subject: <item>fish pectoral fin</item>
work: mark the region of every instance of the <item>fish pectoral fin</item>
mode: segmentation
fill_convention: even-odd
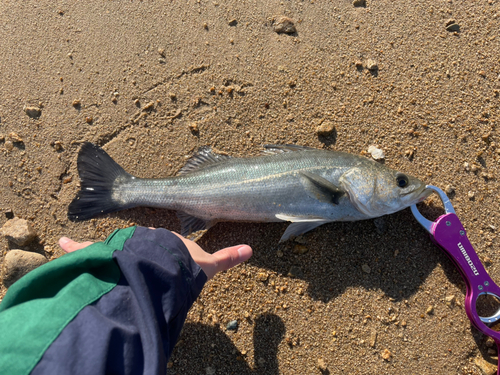
[[[294,222],[288,226],[286,230],[282,236],[279,242],[283,242],[289,239],[289,238],[298,236],[314,229],[319,226],[324,224],[329,221],[308,221]]]
[[[307,171],[300,171],[299,176],[300,180],[306,191],[309,197],[328,204],[338,205],[340,197],[346,192],[331,182],[320,176],[316,174],[311,173]]]
[[[197,232],[203,230],[207,230],[217,222],[214,220],[206,220],[195,217],[190,215],[183,212],[177,212],[177,216],[181,222],[181,235],[185,237],[194,232]]]

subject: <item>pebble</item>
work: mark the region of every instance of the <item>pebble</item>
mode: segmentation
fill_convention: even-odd
[[[236,320],[232,320],[234,321],[230,321],[227,325],[226,328],[227,330],[231,330],[233,331],[237,330],[238,326],[238,321]]]
[[[165,57],[165,49],[163,48],[158,48],[158,50],[157,50],[160,56]]]
[[[2,276],[4,285],[8,288],[14,283],[29,272],[47,262],[47,259],[41,254],[15,249],[8,252],[4,259],[2,267]]]
[[[13,132],[12,132],[7,136],[7,140],[9,140],[14,143],[22,143],[23,141],[23,140],[17,133]]]
[[[485,342],[486,347],[491,348],[495,345],[495,343],[494,339],[488,336]]]
[[[378,65],[376,61],[372,59],[368,59],[366,63],[366,66],[368,70],[372,71],[376,71],[378,69]]]
[[[497,366],[488,362],[479,354],[475,359],[474,362],[477,367],[481,370],[484,375],[495,375],[497,372]]]
[[[206,370],[206,375],[214,375],[216,374],[216,370],[212,367],[208,367],[204,370]]]
[[[11,241],[19,246],[23,246],[29,243],[36,237],[36,233],[30,223],[26,220],[15,217],[4,224],[1,230],[2,235],[6,237],[10,241]]]
[[[362,266],[363,273],[364,272],[369,274],[371,272],[371,268],[368,266],[370,265],[364,264]]]
[[[426,311],[426,314],[430,315],[433,314],[434,310],[434,307],[431,305],[429,305]]]
[[[446,26],[446,30],[450,32],[458,32],[460,31],[460,27],[459,24],[455,23],[453,23]]]
[[[11,208],[7,208],[4,213],[6,218],[8,219],[12,219],[14,217],[14,213],[12,209]]]
[[[386,361],[390,361],[391,357],[392,357],[392,353],[387,349],[384,349],[384,350],[382,354],[382,358]]]
[[[232,20],[228,22],[228,25],[233,27],[237,25],[238,23],[236,19],[232,19]]]
[[[317,135],[326,136],[330,135],[333,131],[334,133],[335,128],[334,124],[330,121],[326,120],[322,120],[320,124],[316,129],[316,131]]]
[[[199,131],[199,127],[197,122],[192,122],[188,125],[188,129],[189,128],[191,132],[196,133],[200,132]]]
[[[447,185],[445,188],[445,191],[447,195],[449,195],[453,194],[455,190],[451,185]]]
[[[373,330],[370,335],[370,339],[369,343],[370,347],[374,348],[376,344],[377,336],[377,331]]]
[[[445,302],[447,306],[452,307],[453,307],[456,301],[456,297],[454,295],[450,295],[445,297]]]
[[[256,277],[258,281],[264,282],[268,280],[269,275],[267,273],[263,272],[259,272]]]
[[[365,7],[366,5],[366,0],[353,0],[352,5],[355,7]]]
[[[468,162],[464,162],[463,166],[464,168],[464,170],[469,171],[470,171],[470,166]]]
[[[468,194],[468,196],[469,200],[473,200],[475,197],[475,193],[473,191],[469,191]]]
[[[28,106],[23,108],[26,114],[27,115],[31,118],[35,118],[40,117],[41,113],[41,108],[33,106]]]
[[[79,99],[75,99],[74,101],[73,99],[72,106],[76,108],[77,108],[81,106],[81,101]]]
[[[285,16],[280,16],[275,19],[274,26],[274,32],[279,33],[292,34],[296,32],[296,29],[293,20]]]
[[[292,266],[289,271],[288,274],[288,276],[292,277],[301,278],[303,277],[303,273],[301,269],[300,268],[296,266]]]
[[[323,372],[327,371],[328,368],[324,359],[323,358],[319,358],[317,362],[317,367]]]
[[[321,122],[321,123],[316,129],[316,134],[325,136],[329,135],[335,130],[335,126],[331,121],[325,120]]]
[[[5,149],[10,152],[11,151],[13,150],[14,146],[12,141],[6,141],[4,145]]]
[[[371,154],[372,158],[376,160],[380,160],[385,158],[385,155],[383,151],[375,146],[371,145],[372,146],[369,146],[367,151]]]
[[[301,244],[295,244],[292,250],[292,253],[301,255],[306,253],[310,250],[307,247]]]

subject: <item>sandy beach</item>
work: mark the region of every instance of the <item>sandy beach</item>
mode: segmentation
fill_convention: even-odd
[[[498,129],[500,118],[500,2],[496,0],[403,2],[399,1],[274,1],[53,1],[1,1],[0,13],[0,227],[12,216],[28,220],[36,231],[36,240],[22,248],[0,238],[0,263],[12,248],[36,252],[51,260],[64,254],[56,243],[62,235],[81,241],[102,241],[116,228],[138,225],[181,230],[174,211],[137,207],[75,224],[65,214],[80,185],[75,161],[81,144],[86,141],[98,144],[129,172],[137,177],[158,178],[175,175],[201,145],[239,158],[259,155],[264,144],[293,144],[365,155],[372,144],[385,152],[385,164],[446,190],[473,244],[491,277],[500,284],[500,189],[500,140]],[[494,374],[497,362],[496,347],[471,325],[464,311],[465,284],[452,263],[415,220],[409,209],[375,220],[326,224],[279,248],[278,243],[287,223],[218,223],[197,242],[208,251],[242,243],[250,244],[255,255],[247,262],[210,280],[192,309],[168,366],[170,374]],[[420,210],[434,219],[443,212],[436,196],[427,200]],[[233,319],[239,323],[236,331],[225,329]],[[0,298],[8,289],[2,285]]]

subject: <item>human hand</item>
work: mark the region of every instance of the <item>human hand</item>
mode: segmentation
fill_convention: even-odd
[[[177,233],[173,232],[172,233],[182,240],[190,253],[193,259],[203,270],[209,279],[210,279],[218,272],[229,269],[249,259],[252,255],[252,249],[247,245],[239,245],[222,249],[212,254],[206,252],[198,245],[194,242],[183,237]],[[62,237],[59,241],[59,244],[64,251],[69,253],[86,247],[94,243],[89,241],[80,243],[72,240],[66,237]]]

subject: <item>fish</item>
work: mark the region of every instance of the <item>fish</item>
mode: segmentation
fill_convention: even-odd
[[[176,210],[181,223],[181,233],[184,237],[196,231],[206,230],[221,221],[270,222],[291,222],[280,239],[282,242],[310,231],[326,223],[338,221],[354,221],[374,218],[396,212],[422,201],[431,194],[423,181],[360,155],[295,145],[265,145],[262,156],[242,158],[217,153],[207,146],[201,147],[179,172],[176,176],[159,179],[139,178],[128,173],[99,146],[85,141],[80,150],[77,159],[77,167],[80,179],[80,190],[68,208],[68,218],[72,221],[87,220],[96,216],[134,207],[143,206]]]

